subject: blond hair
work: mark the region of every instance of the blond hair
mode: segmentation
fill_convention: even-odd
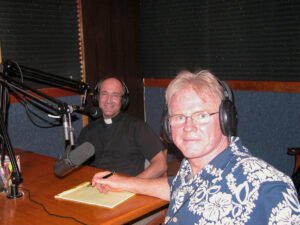
[[[171,98],[181,89],[189,86],[193,88],[201,97],[205,96],[216,97],[219,102],[221,102],[225,97],[223,88],[219,81],[217,77],[207,70],[202,70],[196,73],[192,73],[188,71],[183,71],[178,74],[175,78],[175,79],[171,81],[167,88],[165,95],[165,99],[168,106],[169,105]]]

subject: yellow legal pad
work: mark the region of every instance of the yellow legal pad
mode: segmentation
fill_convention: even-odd
[[[135,193],[128,192],[124,191],[120,192],[115,192],[101,193],[94,187],[90,185],[90,182],[85,182],[71,189],[65,191],[61,193],[54,196],[55,198],[78,202],[88,204],[106,207],[109,208],[113,208],[118,205],[135,195]]]

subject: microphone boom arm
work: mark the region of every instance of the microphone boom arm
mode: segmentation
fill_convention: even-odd
[[[40,91],[32,88],[27,85],[20,82],[12,78],[11,78],[4,74],[3,73],[0,77],[2,77],[6,80],[1,79],[0,82],[3,84],[10,90],[17,94],[21,93],[22,94],[27,97],[32,101],[42,106],[51,110],[57,115],[62,115],[69,112],[68,111],[69,109],[68,104],[60,100],[47,95]]]
[[[81,94],[85,94],[90,88],[88,84],[83,82],[60,76],[45,72],[31,68],[21,65],[19,65],[15,62],[10,60],[6,60],[3,65],[5,73],[9,74],[9,76],[14,77],[20,77],[20,71],[22,71],[22,75],[24,79],[30,80],[39,83],[41,83],[49,85],[49,84],[53,86],[71,90],[75,92],[77,92]],[[16,65],[16,67],[13,66]]]
[[[21,174],[15,157],[13,148],[8,134],[6,122],[7,116],[7,107],[9,103],[8,92],[11,91],[18,95],[22,94],[27,100],[33,104],[37,105],[45,112],[47,112],[53,116],[62,117],[65,135],[65,141],[70,143],[71,147],[75,145],[74,140],[74,135],[72,126],[71,115],[73,111],[72,106],[60,100],[47,95],[42,92],[32,88],[29,86],[23,83],[23,79],[25,79],[40,83],[49,84],[61,88],[71,90],[84,95],[82,99],[82,105],[86,105],[86,97],[90,88],[88,84],[78,81],[33,69],[28,67],[18,65],[16,62],[7,60],[3,65],[3,73],[0,72],[0,118],[0,134],[2,138],[0,145],[2,151],[1,160],[3,164],[6,150],[12,166],[10,194],[6,197],[11,198],[17,198],[22,196],[22,193],[18,191],[18,186],[22,183],[23,179]],[[21,78],[21,82],[13,78],[13,77]]]

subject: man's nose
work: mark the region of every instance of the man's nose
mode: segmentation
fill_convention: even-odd
[[[190,130],[191,130],[194,124],[193,125],[193,121],[191,117],[186,117],[186,120],[184,125],[184,129],[189,131]]]
[[[109,95],[109,93],[106,97],[106,101],[108,102],[112,102],[113,100],[113,95]]]

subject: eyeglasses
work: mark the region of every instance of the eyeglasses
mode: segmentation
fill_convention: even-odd
[[[116,92],[109,94],[111,93],[109,93],[105,91],[101,92],[100,93],[100,97],[105,98],[111,97],[113,100],[116,100],[122,97],[122,94],[120,93],[114,93]]]
[[[210,120],[211,116],[216,114],[220,112],[217,112],[211,113],[200,111],[196,111],[198,112],[194,112],[191,116],[187,116],[182,114],[178,114],[170,116],[169,117],[169,121],[171,126],[174,127],[182,127],[186,122],[187,118],[191,118],[193,122],[202,125],[208,123]]]

